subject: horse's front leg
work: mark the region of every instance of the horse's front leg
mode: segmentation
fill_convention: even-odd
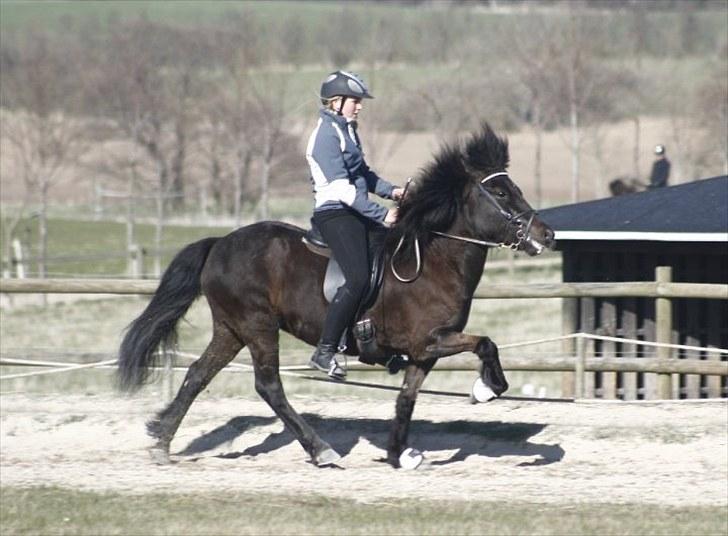
[[[396,412],[389,438],[387,452],[387,462],[396,468],[400,467],[400,456],[407,446],[407,439],[412,415],[418,392],[425,378],[436,362],[436,359],[429,359],[423,362],[415,362],[407,366],[402,388],[396,402]]]
[[[499,396],[507,390],[509,386],[500,362],[498,348],[489,337],[470,335],[459,332],[449,331],[440,331],[432,335],[433,341],[425,348],[425,356],[434,358],[443,357],[466,351],[470,351],[476,354],[481,362],[480,377],[484,384],[492,390],[495,395]]]

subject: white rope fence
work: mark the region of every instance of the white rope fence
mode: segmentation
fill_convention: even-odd
[[[589,339],[653,347],[660,347],[712,353],[724,355],[728,354],[728,349],[674,344],[666,344],[640,340],[596,335],[584,333],[576,333],[567,335],[513,343],[499,345],[500,350],[530,346],[572,339]],[[116,364],[118,359],[111,359],[85,364],[77,364],[71,365],[54,361],[29,360],[4,358],[0,357],[0,365],[7,365],[53,367],[59,367],[46,370],[0,376],[0,380],[5,380],[75,371],[86,369],[108,367]],[[318,377],[298,373],[309,369],[308,365],[291,365],[279,367],[281,375],[325,381],[330,380]],[[254,370],[252,365],[240,363],[231,363],[223,369],[229,371],[236,369],[249,372]],[[195,360],[199,355],[183,352],[175,352],[174,356]],[[364,365],[353,365],[349,370],[382,370]],[[381,386],[388,389],[400,389],[392,386]],[[346,385],[356,385],[356,382],[347,381]],[[474,368],[463,368],[457,370],[478,370]]]

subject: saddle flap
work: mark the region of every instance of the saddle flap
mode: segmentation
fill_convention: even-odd
[[[367,291],[365,293],[360,304],[357,319],[369,308],[373,305],[377,297],[383,279],[384,269],[384,257],[383,248],[374,256],[370,270],[370,279]],[[332,301],[337,291],[345,282],[345,277],[341,268],[337,261],[329,255],[329,259],[324,279],[323,288],[324,297],[329,304]]]
[[[345,283],[345,277],[338,263],[334,258],[329,256],[326,272],[323,285],[323,292],[327,302],[330,304],[339,288]]]

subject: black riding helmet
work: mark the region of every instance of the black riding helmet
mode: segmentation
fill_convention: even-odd
[[[339,96],[343,97],[342,103],[338,111],[341,115],[341,109],[346,98],[350,97],[363,99],[364,98],[374,99],[374,98],[369,92],[367,87],[364,82],[358,75],[344,71],[335,71],[328,76],[322,84],[320,92],[320,97],[324,105],[331,99]]]

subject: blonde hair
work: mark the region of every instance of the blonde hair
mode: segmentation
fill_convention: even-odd
[[[326,108],[330,110],[334,110],[334,104],[338,101],[340,101],[342,97],[340,96],[336,96],[326,99],[321,99],[322,105]]]

